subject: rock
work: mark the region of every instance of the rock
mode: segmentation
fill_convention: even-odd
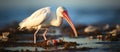
[[[58,46],[56,47],[61,47],[61,46],[65,48],[65,49],[73,47],[76,48],[76,46],[80,45],[75,42],[67,42],[62,40],[58,40],[60,41],[55,45],[47,45],[47,41],[49,40],[46,40],[41,42],[40,41],[39,46],[45,48],[46,49],[48,47],[53,47]]]

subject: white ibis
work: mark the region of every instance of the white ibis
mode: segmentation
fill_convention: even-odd
[[[9,40],[8,39],[8,35],[9,37],[10,32],[3,32],[1,37],[0,35],[0,40],[5,41]]]
[[[88,33],[93,32],[99,29],[97,28],[99,27],[95,27],[90,25],[91,26],[86,27],[84,30],[84,32]]]
[[[28,29],[32,29],[30,28],[36,29],[35,33],[34,34],[34,43],[36,43],[36,35],[39,30],[43,27],[45,28],[45,30],[43,34],[44,40],[47,40],[46,35],[48,28],[48,27],[55,26],[57,27],[61,25],[62,23],[63,18],[69,23],[74,32],[76,38],[78,36],[77,33],[77,32],[69,16],[68,15],[67,11],[64,7],[60,6],[61,7],[58,7],[56,11],[56,15],[52,15],[54,14],[52,13],[50,7],[45,7],[40,9],[36,11],[30,16],[22,21],[19,25],[19,30],[21,30],[25,28]]]
[[[4,38],[8,38],[8,37],[10,33],[11,32],[4,32],[2,33],[3,37]]]

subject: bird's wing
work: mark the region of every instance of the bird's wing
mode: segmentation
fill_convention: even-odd
[[[47,19],[50,14],[50,7],[47,7],[40,9],[36,11],[30,16],[22,21],[19,25],[22,26],[27,26],[25,27],[30,26],[35,26],[40,24],[46,19]]]

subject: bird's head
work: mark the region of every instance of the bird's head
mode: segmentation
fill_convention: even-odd
[[[78,35],[74,25],[72,22],[72,21],[69,16],[67,10],[63,7],[61,6],[57,8],[57,10],[58,14],[56,15],[58,15],[67,21],[71,27],[74,32],[76,38],[77,36],[78,38]]]

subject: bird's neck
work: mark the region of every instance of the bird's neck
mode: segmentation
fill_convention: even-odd
[[[56,26],[60,26],[62,23],[62,17],[58,14],[60,13],[56,12],[56,17],[51,21],[51,25]]]
[[[56,23],[60,26],[62,23],[62,17],[58,15],[57,14]]]

